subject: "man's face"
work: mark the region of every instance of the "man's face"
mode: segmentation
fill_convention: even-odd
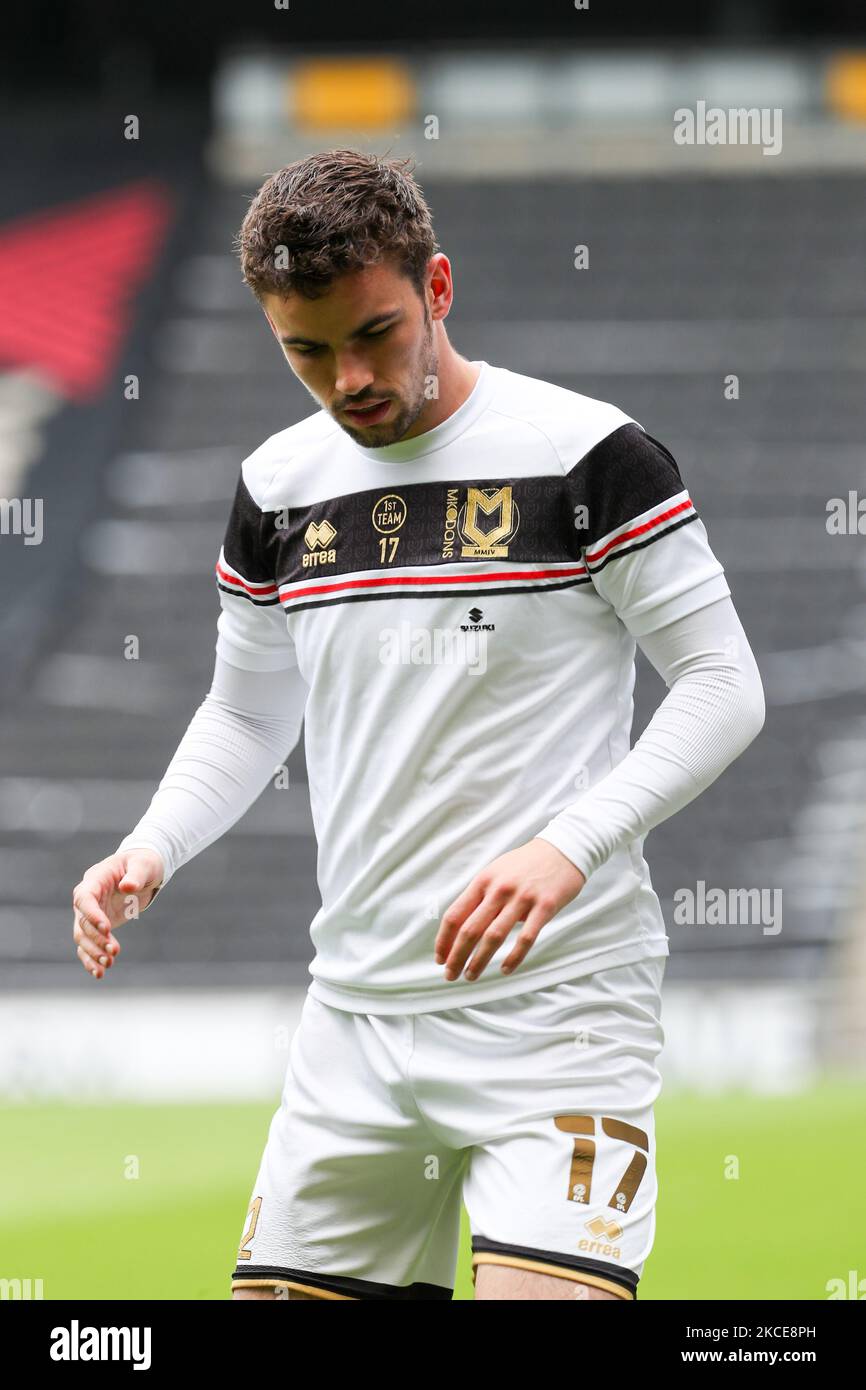
[[[430,403],[429,382],[437,373],[438,359],[430,308],[436,297],[428,284],[423,302],[411,281],[390,261],[338,276],[324,295],[311,301],[296,293],[284,298],[272,293],[262,296],[265,312],[295,375],[315,399],[361,447],[379,447],[425,431],[423,409]]]

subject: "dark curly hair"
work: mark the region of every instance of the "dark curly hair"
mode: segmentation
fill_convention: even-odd
[[[411,159],[390,160],[349,149],[334,149],[309,156],[272,173],[253,198],[235,241],[244,281],[258,298],[270,292],[284,297],[295,291],[312,300],[325,293],[335,276],[392,258],[422,295],[427,263],[438,247],[429,208],[410,171]]]

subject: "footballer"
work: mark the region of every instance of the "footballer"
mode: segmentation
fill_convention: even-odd
[[[671,452],[619,407],[457,352],[445,332],[455,280],[408,162],[338,148],[307,157],[273,173],[251,201],[236,242],[243,276],[292,371],[314,400],[316,412],[266,439],[243,461],[215,572],[219,602],[213,679],[141,821],[73,890],[73,936],[81,963],[99,980],[116,963],[129,895],[144,909],[177,871],[242,817],[298,742],[303,721],[321,906],[309,926],[316,955],[280,1098],[240,1230],[233,1298],[400,1300],[452,1299],[462,1203],[470,1220],[475,1298],[634,1300],[654,1239],[657,1186],[653,1106],[660,1089],[661,986],[670,943],[642,849],[647,832],[694,800],[757,736],[765,716],[761,679],[719,561]],[[668,689],[634,748],[630,743],[637,644]]]

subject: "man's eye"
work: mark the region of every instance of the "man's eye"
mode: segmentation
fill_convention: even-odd
[[[311,355],[321,350],[316,346],[305,347],[300,345],[295,345],[295,351],[299,352],[302,355]]]
[[[377,338],[383,336],[389,332],[393,326],[389,324],[379,329],[369,330],[365,336],[370,337],[375,337]]]

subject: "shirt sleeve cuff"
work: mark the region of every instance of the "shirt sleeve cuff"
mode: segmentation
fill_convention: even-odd
[[[583,875],[587,880],[597,866],[596,857],[586,843],[581,842],[579,837],[570,832],[555,818],[533,837],[543,839],[560,851]]]

